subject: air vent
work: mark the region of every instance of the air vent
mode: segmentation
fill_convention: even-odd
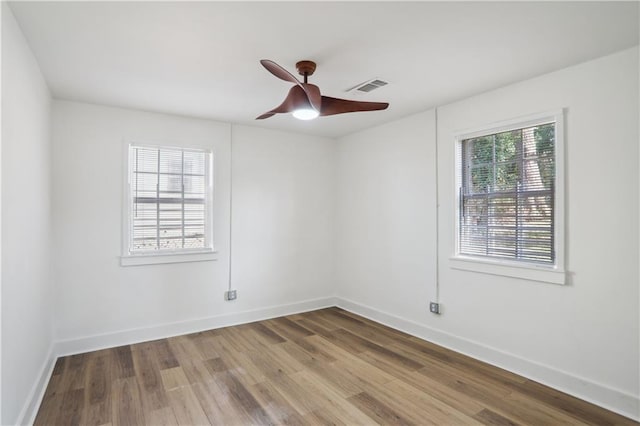
[[[376,78],[376,79],[369,80],[348,89],[347,92],[363,92],[367,93],[377,89],[384,86],[388,84],[388,82]]]

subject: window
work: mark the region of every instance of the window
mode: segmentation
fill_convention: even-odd
[[[562,224],[561,216],[562,204],[559,190],[558,165],[559,152],[562,148],[561,118],[561,114],[524,120],[508,125],[463,135],[458,138],[457,155],[457,258],[516,268],[520,267],[561,271]],[[563,277],[556,276],[551,278],[552,282],[563,281]],[[494,268],[488,272],[503,274]]]
[[[187,255],[209,253],[213,253],[212,231],[212,153],[204,150],[147,146],[130,144],[128,151],[128,184],[126,248],[123,264],[157,263],[196,260],[209,260],[205,257],[183,257]],[[148,257],[155,256],[153,260],[134,261],[124,260],[128,257]]]

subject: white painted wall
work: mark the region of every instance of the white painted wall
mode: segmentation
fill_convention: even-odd
[[[15,424],[26,408],[25,403],[30,401],[35,385],[49,361],[52,339],[52,282],[50,274],[50,247],[51,223],[50,200],[50,111],[51,97],[36,60],[28,46],[11,11],[6,3],[2,2],[2,161],[1,169],[2,223],[2,254],[1,258],[2,306],[2,414],[1,424]]]
[[[444,307],[441,317],[428,313],[428,301],[435,297],[435,239],[434,170],[436,166],[432,111],[339,139],[338,153],[337,250],[337,296],[353,302],[352,307],[422,330],[455,348],[523,373],[632,416],[638,417],[639,373],[638,179],[638,49],[636,48],[470,98],[438,109],[438,127],[440,299]],[[448,259],[454,251],[454,133],[466,129],[561,107],[566,108],[567,252],[568,285],[561,286],[450,269]],[[401,179],[404,173],[414,173],[412,179]]]
[[[249,307],[270,306],[332,296],[334,292],[334,199],[335,141],[325,138],[308,136],[244,126],[233,126],[233,282],[239,293],[239,301]]]
[[[331,243],[333,199],[331,195],[334,147],[333,140],[237,126],[216,122],[63,101],[53,101],[53,203],[55,250],[54,254],[57,316],[56,339],[64,341],[149,328],[158,336],[185,331],[170,325],[193,321],[204,326],[216,324],[206,319],[295,303],[328,295],[320,283],[333,284]],[[123,150],[128,139],[171,143],[175,145],[194,143],[210,146],[214,152],[214,244],[219,253],[218,261],[121,267],[118,260],[121,248],[121,215],[125,159]],[[238,301],[224,302],[223,295],[228,286],[229,246],[230,134],[233,138],[233,283],[238,292]],[[129,338],[149,338],[150,334],[133,334]],[[96,345],[120,341],[116,338]]]
[[[337,159],[336,273],[337,277],[337,295],[366,305],[401,314],[409,318],[427,319],[424,313],[424,302],[435,296],[432,292],[435,269],[436,244],[434,234],[436,224],[435,209],[436,202],[435,167],[435,123],[433,111],[428,111],[339,139]]]

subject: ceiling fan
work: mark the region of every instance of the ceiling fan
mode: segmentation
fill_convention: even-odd
[[[308,83],[308,77],[314,74],[317,65],[312,61],[304,60],[296,63],[297,72],[305,78],[301,83],[297,78],[275,62],[263,59],[259,62],[272,74],[281,79],[295,84],[290,90],[284,101],[277,107],[257,117],[256,119],[266,119],[278,113],[291,113],[296,118],[303,120],[310,120],[318,117],[353,112],[383,110],[388,107],[389,103],[373,102],[364,102],[341,99],[321,95],[318,86]]]

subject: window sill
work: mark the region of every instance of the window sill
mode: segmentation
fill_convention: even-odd
[[[456,256],[449,259],[450,268],[455,269],[516,278],[533,281],[543,282],[561,285],[565,285],[565,279],[566,275],[564,271],[554,267],[530,265],[524,265],[512,262],[480,259],[471,257],[461,256]]]
[[[217,251],[205,251],[203,252],[164,253],[152,254],[145,254],[125,255],[120,257],[120,262],[121,266],[132,266],[158,264],[178,263],[189,262],[212,261],[217,260]]]

